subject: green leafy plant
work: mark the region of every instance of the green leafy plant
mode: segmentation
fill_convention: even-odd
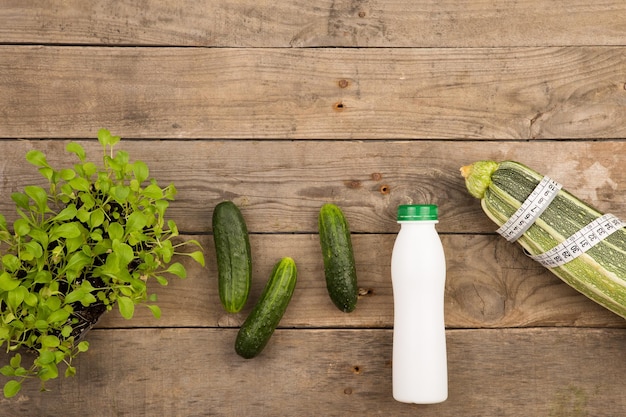
[[[147,165],[141,161],[130,162],[128,152],[112,149],[121,139],[102,128],[97,134],[103,153],[101,166],[88,161],[84,148],[76,142],[69,143],[65,149],[79,159],[71,168],[56,169],[49,165],[45,154],[38,150],[28,152],[25,159],[37,168],[49,184],[48,190],[36,185],[26,186],[22,192],[12,194],[18,216],[9,230],[5,216],[0,215],[0,345],[8,351],[9,363],[0,368],[0,373],[10,378],[4,386],[4,397],[16,396],[27,378],[38,378],[44,391],[46,381],[59,377],[59,365],[65,365],[65,376],[72,376],[77,372],[71,361],[90,346],[83,338],[86,331],[96,323],[100,315],[116,306],[125,319],[133,318],[136,304],[145,304],[158,319],[161,313],[154,294],[149,294],[147,283],[152,280],[167,286],[168,276],[187,277],[183,263],[173,261],[175,255],[186,255],[204,266],[204,257],[199,242],[180,238],[175,222],[165,219],[166,210],[177,192],[173,184],[162,188],[150,177]],[[22,350],[32,351],[33,363],[23,364]],[[180,251],[186,245],[198,246],[195,251]]]

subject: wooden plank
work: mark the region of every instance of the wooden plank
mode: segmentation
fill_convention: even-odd
[[[317,213],[324,202],[335,202],[344,210],[354,233],[396,233],[398,228],[395,220],[397,205],[411,203],[432,203],[440,205],[441,219],[437,229],[444,233],[494,233],[496,227],[481,210],[479,202],[468,194],[458,168],[478,160],[518,160],[562,183],[565,188],[602,211],[626,219],[626,208],[622,203],[625,194],[626,172],[623,168],[626,141],[546,141],[528,142],[506,141],[294,141],[131,141],[122,141],[120,148],[128,151],[134,159],[144,160],[151,168],[151,174],[164,185],[174,181],[178,190],[177,201],[173,202],[168,213],[178,224],[180,229],[188,233],[207,233],[210,229],[212,212],[215,205],[225,199],[233,200],[241,207],[251,232],[270,233],[311,233],[317,231]],[[3,179],[0,184],[0,211],[12,222],[15,218],[13,203],[8,197],[28,184],[38,183],[40,176],[34,167],[23,162],[27,151],[36,147],[47,153],[50,164],[59,167],[74,163],[75,157],[64,152],[66,141],[44,140],[40,141],[0,141],[0,170]],[[101,154],[100,145],[93,141],[81,141],[95,162]]]
[[[393,324],[393,297],[390,273],[390,260],[395,235],[353,235],[353,241],[360,294],[357,309],[349,314],[339,311],[331,302],[326,289],[318,235],[271,235],[251,235],[253,262],[253,284],[247,305],[238,314],[228,314],[222,309],[217,292],[217,274],[214,249],[211,236],[193,236],[201,241],[205,250],[207,266],[203,268],[187,262],[188,276],[186,280],[172,279],[166,288],[152,284],[150,288],[157,294],[163,317],[155,320],[147,308],[137,308],[135,318],[131,321],[123,319],[116,310],[105,316],[98,325],[102,328],[163,327],[238,327],[243,323],[259,296],[271,272],[273,265],[283,256],[293,257],[298,267],[298,281],[294,295],[280,325],[287,328],[391,328]],[[445,300],[446,327],[451,328],[488,328],[545,326],[626,327],[626,321],[589,300],[566,285],[544,268],[525,256],[519,248],[496,236],[468,235],[443,235],[442,239],[447,257],[447,278]]]
[[[536,48],[352,49],[131,48],[0,46],[1,138],[90,137],[103,125],[128,138],[158,138],[407,139],[428,138],[451,139],[617,138],[626,136],[626,98],[623,75],[626,71],[625,47]]]
[[[324,46],[397,47],[443,47],[591,45],[623,45],[626,40],[623,18],[626,7],[620,0],[593,2],[580,0],[558,1],[538,0],[498,1],[494,0],[470,2],[456,0],[407,2],[400,0],[380,2],[364,0],[326,0],[313,3],[301,0],[279,2],[244,0],[224,2],[212,0],[168,2],[164,0],[147,2],[120,2],[108,0],[91,4],[78,0],[65,1],[61,4],[51,0],[14,0],[6,2],[0,10],[0,43],[15,43],[217,46],[234,47],[309,47]]]
[[[90,415],[234,416],[238,415],[307,416],[410,416],[494,416],[586,416],[611,417],[626,414],[626,398],[618,381],[626,372],[625,362],[617,359],[626,354],[626,334],[624,330],[590,329],[464,330],[447,332],[449,373],[449,399],[438,405],[409,405],[393,401],[391,394],[391,330],[354,331],[350,330],[278,330],[262,354],[253,360],[240,359],[232,349],[236,329],[145,329],[141,330],[97,330],[93,332],[90,350],[77,360],[78,372],[77,377],[49,382],[50,393],[38,393],[38,383],[27,385],[21,394],[10,400],[1,400],[5,415],[63,415],[68,417]]]

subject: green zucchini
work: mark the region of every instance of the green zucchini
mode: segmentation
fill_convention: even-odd
[[[213,213],[212,223],[218,274],[218,286],[220,300],[225,310],[230,313],[235,313],[240,311],[247,301],[251,285],[252,268],[251,255],[247,226],[241,213],[237,206],[232,201],[223,201],[216,206]]]
[[[285,257],[276,263],[269,279],[258,301],[238,332],[235,344],[235,352],[242,357],[248,359],[255,357],[263,350],[283,316],[292,297],[297,279],[297,269],[293,258]]]
[[[357,276],[349,226],[342,211],[338,206],[329,203],[322,206],[319,213],[318,222],[319,236],[323,259],[326,284],[329,296],[337,308],[345,312],[352,312],[356,307],[358,296]]]
[[[620,316],[626,319],[626,230],[618,220],[613,232],[586,251],[561,265],[547,266],[550,271],[584,295]],[[460,169],[470,194],[480,199],[482,208],[489,218],[499,226],[505,225],[533,192],[544,176],[517,162],[507,161],[499,163],[492,161],[480,161]],[[574,242],[570,236],[582,236],[579,232],[603,216],[601,212],[580,200],[564,189],[560,189],[553,199],[535,221],[517,240],[528,255],[537,259],[542,254],[546,254],[563,243]]]

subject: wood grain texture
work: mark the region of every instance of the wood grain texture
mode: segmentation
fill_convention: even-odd
[[[585,416],[612,417],[626,413],[626,400],[617,381],[626,373],[625,361],[615,360],[626,352],[626,333],[622,330],[596,329],[459,330],[447,332],[449,372],[449,399],[442,404],[423,406],[404,404],[394,401],[391,396],[391,330],[277,330],[264,352],[254,360],[245,360],[234,354],[235,329],[179,329],[93,330],[90,350],[78,361],[79,371],[76,377],[49,382],[50,393],[38,393],[38,383],[28,385],[13,401],[0,400],[4,415],[21,416],[85,416],[85,410],[96,410],[100,416],[237,416],[254,414],[260,416],[452,416]]]
[[[4,97],[0,110],[0,138],[89,137],[101,127],[108,127],[125,137],[142,138],[324,139],[503,139],[616,138],[626,136],[625,48],[619,47],[541,48],[350,49],[132,48],[0,46],[0,96]]]
[[[606,141],[544,141],[530,142],[500,141],[238,141],[184,141],[121,141],[120,148],[128,151],[132,158],[144,160],[151,169],[150,173],[164,186],[172,181],[179,191],[168,212],[185,233],[209,233],[214,205],[225,199],[232,200],[241,207],[250,231],[254,233],[311,233],[317,231],[317,214],[323,203],[334,202],[344,210],[353,233],[397,233],[396,219],[397,204],[431,203],[440,205],[441,219],[437,229],[443,233],[494,233],[496,227],[481,210],[479,201],[468,195],[459,167],[480,160],[517,160],[558,181],[578,197],[601,210],[625,218],[626,172],[623,168],[626,142],[620,140]],[[0,211],[10,221],[15,220],[15,212],[9,196],[28,184],[39,181],[41,177],[34,167],[24,161],[25,153],[34,148],[44,151],[52,165],[60,168],[75,163],[76,158],[64,151],[67,141],[45,140],[0,141],[0,204]],[[94,140],[81,142],[96,163],[101,154],[100,145]]]
[[[181,259],[189,269],[187,280],[172,279],[167,287],[152,285],[164,315],[157,321],[145,307],[129,322],[114,311],[107,314],[88,337],[92,348],[78,360],[78,377],[50,382],[48,393],[38,393],[38,383],[28,385],[15,399],[0,399],[0,416],[410,416],[612,417],[626,414],[626,398],[617,382],[625,373],[626,321],[583,297],[494,233],[495,228],[465,189],[458,167],[481,159],[518,160],[562,183],[572,194],[625,220],[626,90],[626,5],[623,1],[543,0],[339,0],[271,2],[264,0],[100,1],[5,0],[0,11],[0,214],[16,219],[8,195],[39,179],[35,169],[24,162],[25,152],[36,147],[44,150],[53,166],[71,160],[63,151],[68,139],[75,139],[97,154],[96,130],[103,127],[124,138],[123,147],[150,165],[152,175],[163,184],[173,181],[180,192],[169,213],[186,236],[200,239],[206,251],[206,268]],[[436,203],[441,209],[440,231],[447,257],[445,303],[451,395],[446,403],[430,406],[401,405],[391,398],[391,360],[393,309],[389,259],[397,229],[395,208],[402,203]],[[226,198],[239,204],[250,229],[254,266],[253,287],[247,307],[239,314],[226,314],[219,304],[210,220],[214,206]],[[356,311],[346,315],[335,308],[327,295],[316,227],[317,211],[327,201],[343,208],[351,227],[361,293]],[[294,297],[268,347],[258,358],[247,362],[233,353],[235,332],[258,297],[276,259],[292,255],[300,273]]]
[[[240,0],[232,1],[200,0],[135,2],[101,1],[92,4],[77,0],[58,2],[51,0],[9,0],[0,8],[0,42],[21,43],[212,46],[229,47],[317,47],[322,46],[379,47],[437,47],[593,45],[624,45],[626,38],[623,16],[626,11],[624,3],[618,0],[591,2],[580,0],[512,0],[502,1],[490,0],[469,2],[455,0],[425,1],[328,0],[312,2],[294,0],[277,3],[264,0]]]
[[[395,234],[355,235],[353,241],[360,295],[356,310],[348,314],[339,311],[330,300],[325,283],[319,237],[315,234],[281,235],[255,234],[250,237],[253,261],[253,276],[251,293],[244,309],[236,314],[229,314],[221,307],[217,291],[217,274],[214,248],[211,236],[192,236],[201,241],[205,250],[207,266],[203,268],[182,259],[188,269],[188,278],[184,280],[173,278],[165,288],[153,283],[149,288],[157,294],[162,313],[160,320],[154,319],[148,308],[138,308],[132,321],[124,320],[116,310],[104,316],[98,326],[103,328],[164,327],[237,327],[241,325],[258,299],[275,263],[282,257],[289,256],[295,260],[298,268],[298,279],[294,295],[279,326],[289,328],[391,328],[393,324],[393,297],[390,272],[390,261]],[[488,328],[550,326],[595,327],[626,327],[626,322],[620,317],[599,306],[566,285],[540,265],[525,256],[521,249],[496,236],[464,235],[444,235],[442,239],[447,258],[447,277],[445,299],[446,327],[451,328]]]

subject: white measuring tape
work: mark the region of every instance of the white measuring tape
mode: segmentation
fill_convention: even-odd
[[[611,234],[619,230],[625,226],[621,220],[611,214],[606,214],[596,219],[555,247],[540,255],[528,255],[533,259],[545,266],[551,268],[563,265],[579,256],[597,244]],[[560,184],[546,176],[540,182],[520,207],[497,232],[511,242],[517,240],[540,216],[554,199],[562,187]]]
[[[528,255],[533,259],[545,266],[551,268],[563,265],[579,256],[613,233],[624,227],[624,225],[620,219],[611,214],[606,214],[596,219],[555,247],[544,253],[539,255]]]
[[[562,187],[559,183],[545,176],[515,213],[510,217],[508,221],[496,231],[510,242],[517,240],[535,221],[545,210],[556,196]]]

